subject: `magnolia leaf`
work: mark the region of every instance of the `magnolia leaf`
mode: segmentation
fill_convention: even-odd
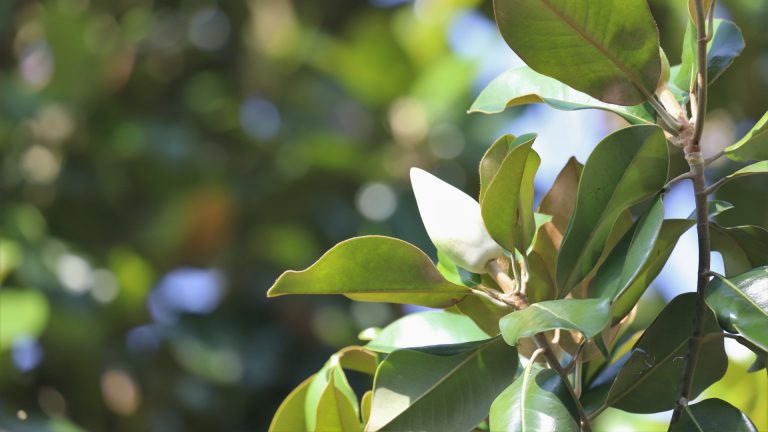
[[[720,252],[723,259],[727,277],[746,272],[758,266],[768,265],[768,231],[761,227],[753,226],[722,227],[716,224],[711,224],[711,249]]]
[[[768,160],[768,110],[762,117],[744,137],[734,144],[728,147],[724,151],[726,156],[731,159],[737,161],[760,160]]]
[[[579,331],[588,339],[601,332],[610,323],[610,309],[609,302],[604,299],[560,299],[535,303],[524,309],[513,312],[501,319],[500,326],[503,338],[510,345],[517,345],[520,338],[529,337],[548,330],[563,329]]]
[[[764,161],[756,162],[738,170],[722,178],[716,183],[712,187],[712,193],[718,189],[728,182],[734,179],[742,177],[747,176],[762,174],[768,174],[768,160]]]
[[[553,108],[563,110],[599,109],[615,113],[625,119],[631,124],[655,124],[655,115],[642,105],[628,107],[606,103],[571,88],[557,80],[538,73],[528,67],[521,67],[506,71],[493,80],[480,94],[469,109],[469,113],[483,113],[488,114],[499,113],[510,107],[534,103],[544,103]]]
[[[351,239],[341,242],[327,252],[315,263],[304,271],[287,271],[281,275],[267,293],[269,297],[291,294],[342,294],[354,300],[414,304],[431,307],[444,307],[458,302],[469,292],[469,288],[449,282],[441,275],[427,255],[413,245],[395,238],[380,236],[366,236]]]
[[[615,224],[628,208],[653,196],[664,186],[667,177],[668,165],[667,145],[662,130],[655,126],[632,126],[620,130],[608,136],[597,145],[584,167],[579,186],[574,213],[562,243],[557,260],[557,279],[561,296],[567,293],[593,271],[600,260]]]
[[[542,368],[530,361],[523,373],[495,399],[491,407],[489,419],[490,430],[496,432],[556,431],[571,432],[578,432],[577,413],[574,402],[561,378],[554,370]]]
[[[753,269],[742,274],[728,278],[718,276],[711,280],[705,289],[704,294],[706,303],[714,312],[721,326],[728,332],[741,334],[745,338],[759,347],[764,351],[768,351],[768,297],[768,266]]]
[[[487,189],[480,203],[483,220],[491,236],[499,244],[511,252],[518,250],[525,253],[532,240],[535,230],[535,220],[533,214],[533,179],[540,162],[538,154],[531,148],[533,139],[512,149],[502,162]]]
[[[661,75],[661,66],[658,30],[645,0],[494,0],[494,7],[496,19],[502,35],[509,46],[533,69],[540,73],[551,77],[607,103],[622,105],[637,105],[643,103],[653,95]]]
[[[606,405],[635,413],[652,413],[672,409],[679,395],[680,378],[683,371],[689,338],[692,332],[696,307],[696,293],[687,293],[679,296],[672,300],[648,328],[634,347],[627,361],[621,368],[607,396]],[[724,349],[722,337],[705,338],[710,334],[720,335],[721,331],[712,312],[707,308],[704,317],[704,326],[702,335],[705,339],[701,345],[695,363],[691,400],[724,375],[727,367],[727,359]]]
[[[707,76],[710,86],[731,65],[736,57],[740,55],[745,46],[744,40],[740,30],[735,24],[726,20],[714,19],[714,32],[712,40],[707,44]],[[693,23],[689,21],[684,37],[683,48],[681,63],[673,76],[672,85],[686,92],[690,89],[696,74],[697,65],[696,60],[697,45],[696,41],[697,37]]]
[[[679,420],[675,423],[670,425],[669,432],[687,432],[691,431],[700,432],[718,432],[722,431],[737,432],[757,432],[757,428],[745,413],[741,412],[738,408],[720,399],[711,398],[685,407]]]
[[[487,416],[492,403],[499,393],[513,381],[517,370],[517,352],[499,338],[488,341],[420,349],[410,349],[394,351],[381,363],[374,384],[371,415],[365,431],[390,431],[423,430],[464,432],[473,428]]]
[[[455,344],[485,340],[490,337],[478,327],[470,318],[458,314],[440,311],[426,311],[407,315],[395,321],[382,329],[378,336],[366,345],[367,349],[387,353],[400,349],[438,345]]]
[[[281,432],[285,431],[306,432],[305,402],[310,382],[314,379],[314,375],[305,380],[298,386],[286,397],[278,408],[269,427],[269,432]]]

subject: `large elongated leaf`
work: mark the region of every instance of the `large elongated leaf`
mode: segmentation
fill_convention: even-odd
[[[315,263],[304,271],[287,271],[281,275],[267,293],[269,297],[291,294],[342,294],[355,300],[414,304],[432,307],[445,307],[456,303],[470,290],[466,287],[449,282],[441,275],[427,255],[413,245],[398,239],[381,236],[364,236],[341,242],[327,252]]]
[[[505,341],[511,345],[517,345],[519,338],[532,336],[541,332],[556,329],[563,329],[580,331],[586,338],[592,338],[606,327],[610,321],[610,308],[608,300],[602,299],[559,299],[561,300],[546,301],[533,304],[527,308],[510,313],[500,321],[500,328]]]
[[[528,266],[529,280],[527,296],[532,303],[547,300],[551,300],[557,298],[556,267],[556,258],[575,205],[579,181],[583,167],[575,158],[571,157],[558,175],[550,189],[542,199],[539,208],[540,213],[551,215],[553,219],[539,227],[531,250],[528,255]]]
[[[651,413],[672,409],[679,394],[680,378],[683,370],[688,341],[691,334],[694,320],[696,293],[687,293],[679,296],[672,300],[648,328],[633,349],[629,358],[620,370],[609,392],[606,403],[610,406],[634,413]],[[720,379],[724,374],[727,367],[727,361],[721,337],[714,337],[702,343],[695,365],[691,398],[694,398],[710,385]],[[706,309],[703,336],[713,333],[718,335],[721,331],[712,312]]]
[[[490,341],[417,350],[413,349],[395,351],[380,365],[374,384],[371,415],[365,431],[403,431],[407,430],[466,431],[480,423],[488,414],[491,404],[501,391],[513,381],[517,368],[518,352],[498,338]]]
[[[749,132],[737,142],[725,149],[725,153],[728,158],[737,161],[760,160],[768,160],[768,110]]]
[[[512,149],[502,162],[490,183],[480,203],[483,219],[490,235],[502,246],[512,252],[517,249],[525,253],[532,240],[535,230],[535,221],[533,215],[533,179],[540,162],[540,156],[531,148],[533,141],[531,140]]]
[[[458,314],[439,311],[427,311],[407,315],[395,321],[383,329],[376,338],[365,347],[380,352],[390,352],[399,349],[448,344],[456,344],[484,340],[488,339],[488,335],[475,325],[470,318]]]
[[[705,299],[710,308],[714,311],[722,327],[732,333],[738,333],[751,342],[757,345],[764,351],[768,351],[768,266],[754,269],[742,274],[728,278],[716,277],[710,281],[705,290]]]
[[[634,229],[629,231],[611,253],[603,264],[589,288],[590,296],[608,299],[611,303],[618,295],[628,288],[641,273],[646,264],[652,257],[653,247],[661,231],[664,214],[663,203],[661,197],[657,197],[645,213],[635,224]]]
[[[470,108],[469,113],[484,113],[489,114],[501,112],[510,107],[534,103],[544,103],[556,109],[567,110],[598,109],[612,112],[620,116],[632,124],[653,124],[655,116],[642,105],[630,107],[605,103],[586,94],[573,89],[553,78],[540,74],[528,67],[521,67],[506,71],[493,80],[479,95]]]
[[[672,219],[663,221],[659,234],[650,252],[649,258],[638,273],[626,287],[615,295],[611,306],[613,319],[611,323],[615,324],[622,320],[632,309],[663,268],[682,234],[694,225],[694,221],[683,219]]]
[[[468,295],[453,307],[456,311],[469,318],[485,333],[489,336],[496,336],[500,334],[499,324],[499,320],[511,311],[511,307],[490,300],[484,297],[475,295]]]
[[[603,252],[612,229],[622,213],[631,206],[651,197],[661,189],[666,181],[668,165],[667,145],[661,129],[655,126],[632,126],[618,131],[608,136],[598,144],[585,165],[579,186],[575,210],[559,252],[557,266],[557,281],[562,295],[568,292],[592,272]]]
[[[307,388],[304,407],[304,415],[307,430],[312,431],[317,430],[360,431],[362,426],[359,420],[359,409],[357,397],[347,381],[346,377],[340,364],[332,358],[312,379]]]
[[[764,265],[768,265],[768,231],[761,227],[755,226],[722,227],[713,223],[711,231],[711,247],[722,254],[727,277],[746,272],[753,268]]]
[[[307,431],[306,427],[305,408],[305,402],[308,388],[314,377],[314,375],[305,380],[298,386],[286,397],[278,408],[269,427],[269,432],[286,432],[290,431],[297,432],[303,432]]]
[[[494,6],[496,18],[502,35],[510,47],[532,68],[538,72],[551,77],[607,103],[622,105],[637,105],[646,101],[654,92],[660,79],[661,67],[658,30],[645,0],[494,0]]]
[[[748,416],[732,405],[720,399],[713,398],[704,400],[695,404],[686,407],[677,423],[670,426],[669,432],[719,432],[723,431],[736,432],[757,432],[757,429]]]
[[[479,201],[482,202],[486,191],[508,154],[517,146],[532,144],[538,134],[526,134],[516,137],[510,134],[507,134],[496,140],[486,152],[480,162],[479,167],[480,188]]]
[[[577,416],[574,402],[560,377],[554,370],[544,369],[529,362],[524,372],[496,398],[491,407],[489,419],[490,430],[496,432],[516,432],[539,431],[578,432],[579,428],[576,420]]]
[[[744,40],[740,30],[734,23],[726,20],[716,19],[714,23],[714,35],[707,47],[707,77],[710,85],[731,65],[736,57],[740,55],[745,46]],[[693,22],[689,21],[684,38],[681,64],[673,78],[673,84],[680,89],[686,91],[690,89],[696,73],[696,64],[697,36]]]
[[[737,178],[754,175],[763,175],[768,174],[768,160],[764,161],[756,162],[740,169],[722,178],[717,187],[721,186],[730,181]]]

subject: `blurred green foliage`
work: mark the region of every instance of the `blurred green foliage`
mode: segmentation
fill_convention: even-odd
[[[282,269],[305,267],[336,242],[365,232],[400,236],[431,252],[406,181],[409,166],[422,166],[465,190],[477,190],[475,167],[485,149],[521,110],[494,117],[464,114],[480,87],[514,61],[495,31],[489,3],[476,0],[361,1],[353,0],[25,0],[0,2],[0,412],[0,430],[68,430],[151,431],[264,430],[281,399],[339,347],[353,343],[360,329],[386,324],[404,312],[398,306],[352,303],[339,298],[265,299],[265,291]],[[742,27],[748,47],[729,72],[712,87],[709,145],[723,147],[733,142],[764,112],[768,95],[768,8],[762,0],[721,0],[719,15],[730,17]],[[768,223],[768,202],[753,197],[766,189],[760,179],[744,179],[724,187],[718,196],[739,208],[719,218],[726,224]],[[685,12],[683,2],[652,1],[652,10],[662,29],[662,42],[672,63],[679,59]]]

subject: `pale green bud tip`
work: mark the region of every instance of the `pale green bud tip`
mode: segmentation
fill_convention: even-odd
[[[410,175],[412,186],[423,223],[431,240],[436,247],[457,265],[476,273],[485,273],[488,262],[503,255],[503,250],[491,237],[484,224],[479,203],[460,190],[421,169],[411,168]]]

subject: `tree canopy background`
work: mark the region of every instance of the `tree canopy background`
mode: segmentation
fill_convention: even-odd
[[[434,252],[423,230],[406,176],[411,165],[426,168],[466,191],[477,190],[476,163],[495,137],[506,132],[525,133],[527,110],[553,116],[551,129],[536,144],[564,157],[582,153],[620,123],[604,114],[546,113],[543,107],[513,109],[503,116],[466,115],[466,110],[485,83],[507,68],[520,63],[497,34],[489,2],[466,0],[328,0],[323,2],[304,0],[26,0],[0,2],[0,419],[0,427],[12,430],[206,431],[211,430],[265,430],[280,400],[303,378],[314,372],[336,348],[355,342],[359,330],[388,323],[408,310],[384,304],[353,304],[341,298],[265,299],[265,291],[283,269],[304,269],[336,242],[368,232],[401,237]],[[715,15],[738,22],[748,46],[729,71],[711,88],[709,125],[705,133],[705,151],[714,152],[736,141],[762,114],[768,104],[768,7],[763,0],[720,0]],[[765,180],[755,177],[724,187],[717,197],[734,203],[738,209],[718,217],[724,225],[768,223]],[[650,0],[671,63],[678,63],[686,14],[684,1]],[[732,377],[734,397],[755,378]],[[652,319],[662,302],[647,297],[647,319]],[[693,286],[674,286],[666,290],[689,291]]]

